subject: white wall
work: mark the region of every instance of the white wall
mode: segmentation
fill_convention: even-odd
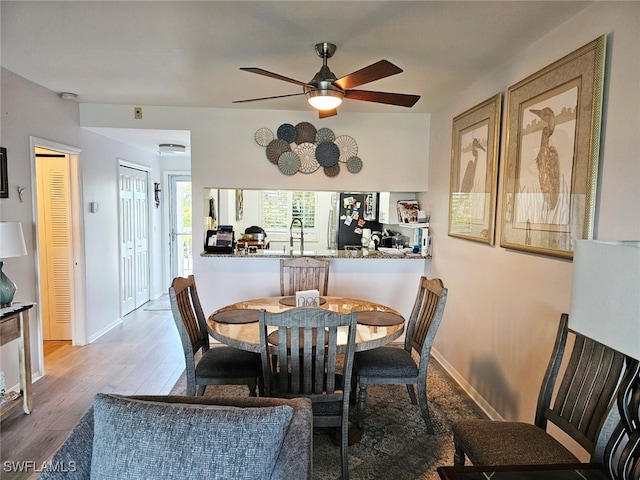
[[[28,255],[5,260],[5,270],[18,286],[15,301],[37,301],[37,285],[35,252],[34,195],[32,184],[30,137],[34,136],[53,142],[80,148],[80,172],[82,180],[83,210],[82,221],[84,225],[87,311],[81,312],[78,320],[86,323],[86,333],[89,341],[120,322],[119,290],[118,223],[118,159],[151,167],[150,181],[162,182],[158,157],[81,129],[79,125],[79,110],[77,102],[63,100],[55,93],[2,68],[0,74],[3,121],[0,142],[7,149],[10,198],[0,200],[0,220],[22,222]],[[161,211],[150,207],[152,274],[151,294],[153,298],[164,292],[166,287],[162,285],[161,240]],[[0,349],[2,364],[8,387],[18,383],[17,342],[11,342]],[[36,376],[40,375],[39,365],[42,353],[42,346],[39,340],[40,312],[37,304],[30,316],[33,371]],[[18,185],[27,187],[23,203],[19,202],[16,190]],[[101,206],[97,213],[89,213],[88,204],[95,201]]]
[[[154,182],[162,183],[161,171],[158,166],[159,160],[157,155],[150,154],[112,140],[82,128],[82,162],[83,174],[85,238],[87,300],[88,309],[87,324],[88,340],[92,341],[100,335],[121,321],[120,311],[119,268],[119,203],[118,168],[120,161],[150,169],[149,174],[149,182],[151,189]],[[153,193],[151,190],[149,200],[149,219],[151,272],[150,295],[153,300],[165,291],[162,263],[163,256],[161,210],[156,208],[152,200]],[[90,213],[88,208],[89,202],[96,202],[100,205],[98,213]]]
[[[447,230],[452,118],[500,91],[507,95],[508,87],[601,35],[607,34],[608,45],[605,96],[595,238],[603,239],[640,239],[640,163],[637,156],[640,151],[640,111],[637,106],[640,95],[640,2],[597,2],[581,13],[484,78],[432,115],[430,147],[429,193],[422,197],[430,212],[435,247],[428,275],[442,277],[449,290],[447,309],[435,342],[436,353],[447,362],[453,373],[504,418],[532,422],[538,391],[547,364],[561,312],[569,312],[572,266],[571,261],[507,250],[499,246],[500,226],[498,221],[495,247],[447,236]],[[501,126],[503,143],[506,121],[504,117]],[[497,219],[502,210],[499,199]]]
[[[35,301],[37,297],[35,247],[35,227],[33,214],[35,193],[32,183],[30,135],[74,147],[80,147],[80,132],[78,126],[78,108],[75,102],[62,101],[56,93],[27,81],[4,68],[0,68],[0,93],[2,100],[2,129],[0,133],[0,144],[7,149],[8,164],[9,198],[0,200],[0,221],[21,221],[28,255],[4,260],[4,271],[18,286],[14,301]],[[1,347],[2,370],[5,372],[7,387],[18,384],[17,349],[17,340]],[[37,373],[37,364],[39,317],[39,307],[37,304],[30,312],[31,343],[34,360],[34,369]],[[17,185],[26,187],[23,204],[19,201],[16,189]]]

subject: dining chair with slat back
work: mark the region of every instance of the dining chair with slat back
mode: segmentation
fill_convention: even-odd
[[[598,447],[591,460],[603,464],[611,480],[635,480],[640,479],[640,360],[627,356],[625,373],[619,386],[616,398],[616,408],[613,408],[599,437],[609,439],[601,454]]]
[[[374,384],[405,384],[412,403],[419,404],[423,420],[429,433],[434,433],[429,411],[427,397],[427,373],[432,345],[444,312],[448,290],[440,279],[428,279],[422,275],[419,284],[418,291],[407,326],[404,348],[385,346],[356,353],[354,359],[354,370],[353,387],[354,393],[356,382],[359,388],[357,399],[357,419],[359,427],[363,428],[366,398],[368,386]],[[414,358],[414,352],[419,355],[418,363]],[[414,386],[417,385],[418,394],[417,399]]]
[[[287,296],[295,295],[296,291],[311,290],[318,290],[321,296],[327,295],[329,274],[329,262],[326,260],[322,260],[309,257],[295,257],[297,258],[280,259],[280,295]]]
[[[314,413],[314,427],[339,427],[341,433],[340,437],[342,476],[343,480],[348,480],[348,431],[349,397],[355,342],[357,313],[342,314],[318,308],[300,307],[277,313],[260,312],[259,318],[264,389],[266,395],[285,398],[306,397],[311,399]]]
[[[185,372],[187,384],[187,395],[192,396],[196,394],[196,385],[198,397],[203,395],[207,385],[248,385],[250,396],[256,396],[256,385],[261,384],[261,373],[260,357],[258,353],[250,352],[227,346],[218,346],[210,348],[209,337],[202,308],[198,296],[194,276],[190,274],[189,278],[179,277],[174,278],[169,289],[169,294],[172,313],[181,341],[185,358]],[[201,358],[196,362],[197,353],[202,350]]]
[[[571,331],[568,326],[569,314],[562,313],[553,350],[539,393],[534,423],[477,419],[456,421],[452,425],[455,449],[454,460],[455,465],[464,465],[466,456],[474,465],[486,466],[503,464],[512,465],[578,463],[579,459],[547,431],[548,424],[552,423],[579,444],[595,460],[596,452],[602,452],[607,441],[600,433],[615,401],[616,390],[625,364],[625,355],[581,334]],[[569,335],[573,337],[572,351],[561,378],[558,377]]]

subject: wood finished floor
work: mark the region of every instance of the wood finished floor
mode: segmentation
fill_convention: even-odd
[[[146,304],[125,317],[123,323],[93,343],[82,347],[74,347],[68,342],[45,342],[45,376],[33,383],[33,412],[27,416],[19,409],[14,410],[0,425],[0,477],[4,480],[35,479],[39,474],[33,470],[39,469],[57,449],[89,406],[95,393],[108,392],[123,394],[168,394],[184,370],[184,359],[178,335],[169,310],[145,310],[167,303],[163,299]],[[25,472],[9,471],[16,462],[30,462],[21,464],[29,471]]]

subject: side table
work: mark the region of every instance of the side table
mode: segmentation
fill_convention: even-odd
[[[578,464],[533,465],[489,466],[452,466],[438,467],[437,472],[442,480],[510,480],[514,479],[523,480],[610,480],[602,465],[591,463],[580,463]]]
[[[4,403],[0,408],[0,419],[3,419],[8,413],[22,403],[24,414],[30,414],[32,407],[31,385],[32,381],[29,325],[29,317],[28,312],[36,303],[26,303],[14,302],[10,307],[0,308],[0,345],[3,345],[15,339],[19,339],[19,356],[20,386],[22,402],[19,402],[20,398]]]

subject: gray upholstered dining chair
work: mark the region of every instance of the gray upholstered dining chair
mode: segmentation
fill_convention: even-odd
[[[359,387],[357,398],[357,416],[358,426],[362,428],[368,386],[374,384],[405,384],[413,404],[419,403],[422,417],[429,433],[434,433],[429,413],[427,397],[427,374],[431,348],[443,315],[448,291],[440,279],[428,279],[422,275],[419,284],[418,291],[407,326],[404,348],[385,346],[356,353],[354,359],[354,381]],[[414,360],[413,351],[419,355],[418,363]],[[414,385],[418,386],[418,398],[415,392]]]
[[[174,278],[169,289],[169,294],[172,313],[181,341],[184,353],[186,367],[185,371],[187,383],[187,395],[196,395],[196,387],[198,396],[203,395],[207,385],[247,385],[251,396],[256,396],[256,385],[261,382],[261,373],[260,357],[258,353],[250,352],[227,346],[218,346],[210,349],[209,338],[202,309],[197,292],[194,276],[190,274],[189,278],[179,277]],[[202,355],[196,364],[196,355],[202,349]]]
[[[329,262],[326,260],[322,260],[309,257],[297,257],[293,258],[280,260],[280,294],[283,296],[295,295],[296,291],[309,290],[318,290],[321,296],[327,295],[329,272]]]
[[[455,448],[454,461],[455,465],[463,465],[466,457],[474,464],[482,466],[578,463],[579,459],[546,431],[549,421],[572,438],[590,454],[593,461],[603,462],[597,456],[601,455],[608,440],[602,433],[602,428],[610,412],[625,363],[625,358],[623,354],[569,329],[568,324],[568,314],[564,313],[561,318],[551,357],[539,393],[534,423],[477,419],[471,420],[459,420],[452,425]],[[557,380],[569,334],[574,337],[572,351],[559,384]]]
[[[357,322],[357,313],[342,314],[323,309],[308,307],[298,307],[279,313],[260,312],[259,322],[260,330],[262,363],[265,395],[285,398],[308,397],[312,402],[315,427],[340,427],[342,478],[348,480],[348,454],[349,398]]]

